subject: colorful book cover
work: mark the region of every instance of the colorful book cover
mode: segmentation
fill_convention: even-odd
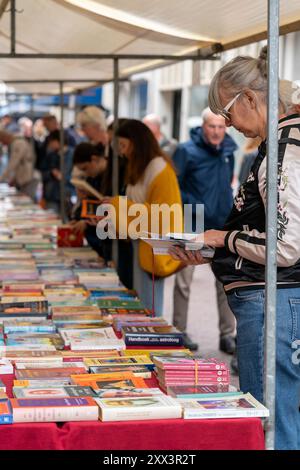
[[[45,321],[34,322],[13,320],[4,320],[4,333],[7,334],[13,333],[30,332],[35,332],[54,333],[56,332],[56,328],[52,321],[45,320]]]
[[[111,388],[95,389],[95,393],[98,398],[116,398],[137,397],[149,397],[159,395],[163,395],[162,391],[158,388],[119,388]]]
[[[12,424],[13,422],[13,417],[11,404],[9,399],[7,398],[0,398],[0,424]]]
[[[16,379],[21,380],[27,380],[39,379],[37,380],[46,379],[48,380],[52,378],[56,379],[63,377],[69,377],[72,375],[80,374],[85,374],[86,371],[85,368],[67,367],[62,367],[58,368],[34,369],[19,369],[15,371],[15,375]]]
[[[22,314],[27,313],[44,314],[48,314],[48,302],[45,300],[41,301],[15,302],[0,303],[0,314],[5,314],[18,313]]]
[[[98,409],[93,398],[91,397],[67,397],[65,398],[15,398],[10,400],[13,410],[13,422],[54,422],[77,421],[98,421]]]
[[[120,309],[125,309],[138,310],[143,309],[143,304],[138,300],[121,300],[101,299],[97,299],[96,302],[100,309],[108,309],[113,308]]]
[[[0,393],[5,393],[6,391],[6,387],[2,380],[0,378]]]
[[[177,348],[175,349],[163,347],[159,348],[151,348],[145,349],[141,348],[137,349],[132,348],[121,351],[121,355],[123,356],[134,355],[134,356],[139,355],[148,356],[152,360],[154,356],[160,355],[160,356],[164,355],[172,357],[190,357],[194,354],[188,349],[184,348]]]
[[[158,396],[144,397],[110,398],[96,398],[95,400],[100,408],[100,419],[103,421],[125,421],[134,420],[163,419],[175,419],[181,418],[182,412],[181,406],[174,398],[163,395],[156,395]]]
[[[184,419],[201,419],[214,418],[212,419],[220,418],[265,417],[269,417],[269,411],[250,394],[249,393],[236,396],[230,396],[224,395],[223,397],[213,398],[189,399],[178,399],[184,411],[183,414]]]
[[[200,398],[204,395],[217,394],[237,393],[237,391],[231,392],[229,391],[230,385],[221,383],[214,385],[195,385],[187,386],[189,385],[181,386],[171,386],[167,388],[167,394],[176,398]]]
[[[73,228],[70,226],[63,225],[65,226],[58,226],[57,229],[57,246],[60,247],[82,247],[83,245],[83,236],[81,233],[75,232]]]
[[[24,387],[26,388],[18,387],[13,387],[13,393],[16,398],[37,398],[41,397],[45,398],[49,398],[80,397],[86,397],[88,396],[93,397],[97,397],[97,394],[93,391],[91,387],[81,386],[66,386],[62,387],[54,387],[38,388]]]
[[[59,378],[58,379],[54,379],[48,380],[44,379],[40,380],[36,379],[29,380],[31,379],[25,380],[14,380],[13,385],[14,387],[23,388],[55,388],[59,387],[70,386],[71,384],[71,379],[69,378]]]
[[[94,389],[103,388],[147,388],[145,381],[139,377],[135,377],[132,372],[120,372],[122,373],[99,374],[85,374],[85,377],[78,375],[71,376],[72,383],[79,385],[90,386]]]
[[[194,370],[197,366],[197,369],[205,370],[210,371],[228,371],[229,369],[227,364],[219,361],[213,358],[209,359],[190,358],[168,357],[164,357],[154,356],[153,361],[156,366],[163,369],[176,371],[184,369],[189,370]]]
[[[147,366],[151,371],[154,367],[153,362],[146,356],[124,356],[122,357],[111,357],[95,359],[85,359],[84,363],[89,367],[94,366],[99,366],[97,367],[106,366],[112,367],[117,366],[140,365]]]
[[[132,372],[135,377],[149,378],[153,377],[151,372],[147,367],[143,366],[131,366],[127,365],[125,366],[119,367],[113,366],[115,367],[101,367],[93,366],[89,368],[90,373],[93,374],[102,374],[100,373],[106,374],[114,372]]]

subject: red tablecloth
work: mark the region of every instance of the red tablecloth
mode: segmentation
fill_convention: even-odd
[[[53,423],[31,423],[7,425],[0,426],[0,450],[151,450],[264,450],[264,435],[261,420],[257,418],[243,419],[187,420],[180,419],[172,420],[157,420],[122,422],[70,422],[57,424]],[[0,376],[6,385],[8,394],[10,394],[13,376]]]

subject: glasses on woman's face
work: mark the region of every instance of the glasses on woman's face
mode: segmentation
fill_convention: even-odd
[[[220,110],[218,114],[222,115],[225,119],[230,119],[230,109],[241,94],[243,92],[239,92],[222,110]]]

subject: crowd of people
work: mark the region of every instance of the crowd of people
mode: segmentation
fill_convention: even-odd
[[[66,184],[66,210],[73,230],[84,235],[87,241],[108,264],[112,259],[112,239],[101,240],[97,235],[97,220],[82,217],[82,201],[88,195],[72,185],[72,178],[83,178],[104,197],[104,202],[113,206],[118,216],[115,222],[117,234],[123,231],[122,221],[126,220],[126,227],[131,220],[130,210],[120,215],[122,197],[127,196],[126,210],[136,203],[143,204],[150,219],[152,204],[180,205],[189,204],[192,208],[192,223],[196,227],[196,206],[202,204],[204,208],[204,242],[217,250],[211,266],[215,277],[219,321],[219,349],[234,356],[233,368],[239,370],[241,389],[245,392],[251,392],[259,401],[263,401],[265,224],[266,186],[266,128],[267,58],[265,48],[258,59],[240,56],[224,66],[213,79],[209,95],[209,108],[202,111],[202,122],[190,132],[190,141],[179,143],[163,134],[158,116],[149,113],[142,121],[124,118],[109,126],[101,109],[90,105],[78,114],[75,127],[64,131],[64,176],[61,172],[61,133],[59,124],[54,116],[48,115],[35,125],[40,132],[38,137],[28,128],[28,122],[23,120],[23,136],[9,117],[3,117],[0,143],[8,148],[9,160],[0,180],[14,185],[35,200],[38,183],[42,183],[42,202],[46,208],[59,212],[61,205],[59,185],[63,177]],[[299,396],[300,390],[300,370],[291,361],[291,342],[300,338],[299,243],[299,166],[300,126],[299,107],[292,103],[292,90],[289,83],[283,81],[280,85],[278,225],[277,357],[276,448],[300,448]],[[122,282],[129,288],[135,288],[146,308],[152,309],[154,303],[156,316],[163,315],[164,282],[166,277],[175,274],[173,324],[184,333],[185,345],[194,351],[199,346],[191,340],[186,331],[190,291],[195,265],[209,262],[197,252],[189,252],[176,248],[167,255],[153,257],[151,248],[144,241],[120,237],[118,270]],[[237,145],[225,130],[231,125],[248,137],[240,176],[241,187],[234,199],[232,186]],[[113,150],[112,142],[114,133],[119,147],[119,195],[113,194],[112,182]],[[46,131],[43,135],[38,127],[41,123]],[[174,224],[170,231],[178,231]]]
[[[233,199],[232,185],[236,144],[226,132],[224,118],[213,114],[207,107],[202,114],[202,124],[190,131],[191,138],[188,142],[180,143],[162,133],[160,117],[150,113],[141,121],[130,119],[119,119],[117,127],[117,137],[119,145],[119,196],[127,196],[129,202],[145,204],[149,208],[152,203],[169,204],[192,204],[195,219],[196,203],[204,206],[205,229],[215,228],[221,229],[230,211]],[[75,126],[64,130],[63,135],[64,176],[61,172],[61,136],[59,123],[54,115],[48,114],[34,123],[25,117],[16,122],[6,115],[2,120],[2,130],[0,134],[0,142],[10,150],[8,164],[0,179],[14,185],[21,191],[36,199],[37,185],[41,184],[40,204],[47,209],[51,209],[59,214],[61,209],[60,186],[63,177],[65,182],[65,210],[74,232],[82,234],[90,245],[109,263],[112,257],[112,240],[98,240],[95,222],[81,217],[81,201],[88,196],[71,184],[72,178],[83,178],[118,209],[118,199],[112,190],[112,171],[113,153],[112,144],[114,125],[111,119],[109,126],[102,109],[89,105],[78,113]],[[151,250],[145,243],[131,240],[119,240],[119,274],[123,283],[130,288],[135,288],[148,308],[153,308],[152,281],[152,271],[154,275],[155,310],[157,315],[163,315],[164,278],[172,274],[176,274],[174,293],[174,309],[173,324],[185,334],[185,346],[197,351],[198,345],[191,340],[186,331],[190,289],[194,269],[191,265],[183,268],[169,256],[157,257],[153,267]],[[235,349],[235,321],[220,282],[216,279],[216,286],[219,314],[220,350],[233,355]]]

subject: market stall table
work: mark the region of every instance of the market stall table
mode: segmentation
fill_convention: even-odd
[[[258,418],[241,418],[239,419],[230,419],[188,420],[181,419],[114,422],[81,422],[51,423],[20,423],[0,426],[0,450],[159,450],[261,450],[265,449],[262,421]],[[8,395],[12,396],[11,390],[13,379],[13,375],[5,375],[0,377],[6,386]],[[149,383],[152,387],[154,383],[152,379]]]

